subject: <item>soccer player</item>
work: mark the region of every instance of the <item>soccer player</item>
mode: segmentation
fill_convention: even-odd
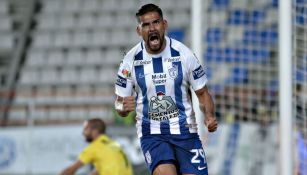
[[[211,96],[208,91],[206,74],[203,68],[193,53],[183,44],[166,36],[165,34],[168,25],[163,16],[162,10],[157,6],[153,4],[146,4],[140,8],[136,14],[138,24],[136,30],[143,40],[130,50],[125,56],[119,68],[118,75],[115,87],[115,92],[117,96],[115,103],[115,107],[118,113],[124,117],[130,112],[136,110],[136,124],[138,136],[140,138],[141,146],[147,165],[153,175],[171,175],[182,174],[208,175],[207,163],[200,139],[197,133],[197,128],[195,116],[192,107],[190,87],[195,91],[199,101],[200,109],[204,112],[206,117],[204,123],[210,132],[214,132],[217,128],[217,122],[214,113],[214,104]]]
[[[84,125],[83,134],[86,140],[86,141],[90,143],[82,152],[79,156],[78,160],[62,172],[61,175],[71,175],[75,173],[79,168],[86,164],[90,164],[94,165],[95,169],[92,173],[92,175],[132,175],[132,168],[130,163],[126,156],[120,147],[119,144],[112,140],[107,136],[105,134],[105,126],[104,122],[100,119],[94,118],[96,119],[91,119],[86,121]]]

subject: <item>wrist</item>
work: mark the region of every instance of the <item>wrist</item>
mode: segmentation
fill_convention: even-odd
[[[205,114],[206,118],[215,118],[215,116],[213,112],[206,112]]]
[[[130,112],[122,111],[117,110],[117,113],[122,117],[127,117],[129,113]]]

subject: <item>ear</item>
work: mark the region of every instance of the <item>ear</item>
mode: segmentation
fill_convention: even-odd
[[[136,27],[136,32],[137,32],[140,37],[141,35],[141,29],[139,25]]]
[[[92,130],[92,133],[91,133],[93,137],[98,136],[96,135],[100,135],[100,134],[97,129]]]
[[[163,19],[164,28],[167,29],[168,27],[168,23],[166,19]]]

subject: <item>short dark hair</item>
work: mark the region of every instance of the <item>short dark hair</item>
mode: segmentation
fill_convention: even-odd
[[[104,121],[98,118],[95,118],[87,120],[88,124],[91,129],[96,129],[100,134],[104,134],[106,129],[106,125],[105,125]]]
[[[163,13],[160,7],[154,4],[153,4],[149,3],[151,4],[146,4],[140,7],[140,8],[136,14],[137,21],[140,22],[140,21],[139,17],[149,12],[157,12],[163,19]]]

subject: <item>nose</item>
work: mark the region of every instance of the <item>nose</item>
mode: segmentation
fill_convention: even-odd
[[[154,31],[155,29],[155,24],[151,23],[150,23],[149,27],[149,31]]]

